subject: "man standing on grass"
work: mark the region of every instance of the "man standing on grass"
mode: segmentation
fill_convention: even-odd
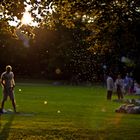
[[[123,79],[122,79],[120,74],[119,74],[115,82],[116,88],[117,90],[118,100],[123,99],[123,90],[124,84]]]
[[[6,102],[8,95],[10,99],[11,100],[14,111],[15,113],[16,111],[16,106],[14,96],[14,89],[15,85],[14,74],[12,71],[12,67],[9,65],[6,66],[6,71],[1,74],[1,83],[3,90],[3,97],[1,105],[1,113],[3,113],[4,106],[5,100]]]
[[[114,86],[114,84],[113,77],[112,79],[110,72],[107,77],[107,81],[106,79],[107,85],[107,100],[111,100],[112,95]]]

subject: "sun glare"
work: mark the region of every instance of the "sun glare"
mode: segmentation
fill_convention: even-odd
[[[25,12],[23,15],[22,20],[21,18],[21,23],[27,25],[31,25],[33,21],[33,19],[30,13],[29,12]]]

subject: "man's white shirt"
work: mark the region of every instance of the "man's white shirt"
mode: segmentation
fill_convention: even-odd
[[[112,91],[114,87],[114,83],[112,77],[108,76],[107,79],[107,90],[111,90]]]
[[[3,72],[1,75],[1,80],[3,80],[4,84],[6,87],[7,88],[14,87],[15,85],[14,77],[14,73],[12,72],[6,73],[8,72]]]

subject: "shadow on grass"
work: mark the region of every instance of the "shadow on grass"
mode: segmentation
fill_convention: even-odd
[[[14,118],[14,115],[10,115],[8,122],[6,122],[6,123],[3,127],[2,129],[2,116],[0,113],[0,130],[1,128],[0,135],[0,140],[7,140],[9,136],[10,129],[12,122]]]

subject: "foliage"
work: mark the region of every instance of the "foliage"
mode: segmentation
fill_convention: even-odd
[[[17,0],[13,2],[12,0],[0,0],[0,26],[2,26],[0,33],[1,34],[0,45],[3,46],[7,42],[6,38],[17,38],[15,32],[17,27],[12,27],[8,25],[10,21],[16,21],[20,30],[33,39],[35,39],[30,42],[37,42],[39,37],[41,40],[41,36],[39,32],[41,28],[51,34],[52,30],[57,30],[55,37],[53,39],[56,39],[54,44],[51,42],[45,42],[39,45],[34,51],[28,50],[30,55],[36,59],[36,66],[42,67],[40,71],[44,71],[44,66],[46,63],[52,72],[55,68],[60,67],[64,69],[70,65],[75,68],[74,75],[79,73],[80,69],[82,70],[82,74],[89,71],[85,70],[88,69],[88,62],[92,73],[96,71],[94,67],[101,70],[103,63],[107,63],[109,68],[112,64],[119,65],[121,57],[123,56],[127,57],[131,60],[136,64],[139,63],[140,58],[139,55],[139,48],[140,40],[139,42],[140,8],[140,2],[132,0],[124,0],[120,1],[114,0],[103,0],[99,1],[93,0],[74,0],[76,1],[68,0]],[[36,27],[22,25],[21,21],[24,11],[29,7],[30,7],[29,11],[34,19],[38,24],[38,35],[34,38]],[[68,37],[61,35],[59,35],[63,38],[56,37],[59,34],[63,33],[60,28],[64,28],[71,32],[65,35],[70,36]],[[45,52],[49,48],[51,51],[52,55],[52,59],[48,60],[49,56]],[[66,65],[64,66],[61,60],[65,60]],[[57,53],[52,51],[55,49],[59,52]],[[31,43],[32,47],[37,45]],[[39,54],[32,54],[34,53],[38,53],[39,50]],[[93,78],[93,75],[88,76]],[[132,65],[126,67],[133,67]],[[46,47],[47,43],[48,48],[44,48]],[[86,59],[83,59],[85,55]],[[74,59],[74,63],[71,61]],[[93,62],[96,65],[92,65]],[[68,49],[67,45],[70,46]]]
[[[1,16],[0,17],[6,20],[14,20],[15,16],[17,19],[21,19],[22,16],[24,11],[24,1],[22,0],[13,0],[15,1],[9,0],[1,0],[0,3],[0,10],[1,14],[0,14]]]

